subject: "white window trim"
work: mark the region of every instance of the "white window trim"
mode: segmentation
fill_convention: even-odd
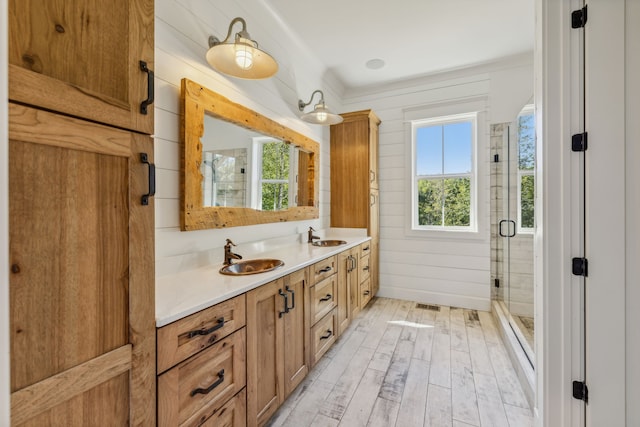
[[[289,208],[297,206],[297,185],[294,184],[297,182],[297,167],[298,163],[297,156],[294,156],[295,152],[295,147],[289,143],[289,156],[290,162],[289,169],[289,178],[285,180],[267,179],[262,179],[262,166],[263,148],[264,144],[278,141],[278,139],[271,137],[261,136],[252,138],[253,151],[251,167],[252,173],[251,188],[255,189],[251,195],[251,209],[262,210],[261,202],[262,200],[262,183],[288,183],[289,193]]]
[[[533,176],[534,180],[534,187],[535,185],[535,175],[536,163],[534,158],[534,169],[529,170],[527,169],[520,169],[519,164],[519,152],[520,148],[519,143],[519,137],[516,130],[516,145],[518,158],[517,165],[517,199],[516,203],[517,217],[517,234],[529,234],[533,235],[535,231],[535,222],[533,227],[522,227],[522,176]],[[520,116],[535,114],[534,104],[528,104],[523,107],[516,120],[519,120]],[[534,219],[535,217],[535,206],[536,208],[535,191],[534,193]],[[534,144],[538,141],[534,139]],[[536,148],[534,145],[534,151]]]
[[[422,239],[426,238],[436,241],[458,240],[463,241],[488,241],[490,236],[489,229],[490,212],[488,207],[489,163],[488,141],[489,137],[486,124],[488,104],[488,98],[484,96],[480,96],[404,109],[406,161],[408,166],[406,169],[406,183],[408,188],[414,186],[414,171],[413,132],[411,122],[426,120],[433,118],[469,114],[474,111],[476,115],[476,138],[474,150],[475,192],[475,212],[473,212],[476,226],[474,232],[468,229],[460,230],[455,230],[450,227],[443,229],[413,229],[413,190],[406,191],[405,228],[405,237],[410,238]]]

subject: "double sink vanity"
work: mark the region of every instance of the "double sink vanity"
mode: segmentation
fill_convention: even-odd
[[[157,361],[158,387],[158,425],[202,425],[259,426],[265,423],[349,325],[352,319],[371,299],[370,262],[371,241],[363,231],[331,229],[328,237],[313,244],[307,242],[306,235],[240,245],[233,250],[243,257],[230,265],[260,264],[257,260],[279,260],[283,265],[253,274],[229,274],[230,267],[222,262],[159,278],[156,287]]]
[[[347,179],[350,185],[331,189],[331,226],[320,239],[314,232],[237,245],[227,238],[225,248],[197,255],[199,268],[178,269],[156,279],[157,377],[157,408],[158,426],[263,426],[350,324],[352,320],[378,291],[378,250],[377,117],[369,110],[344,114],[344,123],[331,127],[331,177],[341,184]],[[319,219],[319,143],[185,78],[181,90],[181,131],[184,152],[182,157],[181,230],[186,231]],[[277,150],[277,156],[286,166],[273,170],[268,160],[268,150]],[[254,160],[245,162],[246,152],[254,152]]]

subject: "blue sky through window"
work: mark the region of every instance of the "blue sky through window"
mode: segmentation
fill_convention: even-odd
[[[446,124],[421,127],[416,130],[416,169],[417,175],[427,175],[448,174],[467,173],[471,172],[472,156],[472,122],[459,122]]]

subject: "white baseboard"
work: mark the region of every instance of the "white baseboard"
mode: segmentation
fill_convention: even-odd
[[[424,291],[414,289],[381,287],[377,295],[383,297],[414,301],[419,303],[441,305],[445,306],[456,307],[486,311],[490,311],[491,306],[491,302],[489,298],[485,298],[473,297]]]

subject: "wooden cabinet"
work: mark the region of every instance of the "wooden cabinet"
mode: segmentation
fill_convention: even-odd
[[[198,426],[220,412],[229,400],[245,389],[246,380],[245,327],[236,332],[216,342],[202,351],[189,358],[158,377],[158,426]],[[238,413],[233,417],[242,418],[243,414]]]
[[[153,134],[153,107],[146,107],[146,114],[141,111],[142,102],[153,98],[153,74],[147,71],[154,70],[154,0],[111,0],[107,2],[79,0],[52,1],[46,0],[9,0],[9,96],[10,100],[147,134]],[[141,68],[141,61],[147,65]]]
[[[360,250],[358,246],[344,251],[338,255],[338,303],[336,312],[338,336],[342,335],[350,324],[353,317],[359,310],[359,303],[357,299],[359,292],[358,267],[360,256]]]
[[[246,338],[245,295],[243,294],[157,329],[158,359],[158,426],[177,426],[216,425],[224,419],[228,426],[236,426],[245,425],[246,419],[245,397],[246,373]]]
[[[308,269],[305,268],[285,277],[259,287],[247,293],[247,426],[263,426],[282,403],[286,397],[302,380],[308,372],[309,326],[308,294]]]
[[[141,100],[152,98],[153,76],[140,68],[140,61],[145,61],[147,70],[153,69],[154,41],[154,0],[85,1],[8,0],[9,69],[9,245],[11,269],[10,290],[11,419],[13,425],[90,425],[107,420],[110,425],[156,425],[156,360],[154,259],[153,148],[153,106],[148,106],[146,115],[141,113]]]
[[[9,103],[9,190],[10,296],[12,422],[16,426],[28,421],[33,425],[90,425],[98,419],[109,420],[115,425],[155,425],[155,378],[154,215],[153,200],[144,206],[140,199],[148,190],[148,167],[140,161],[140,152],[146,153],[149,161],[153,161],[153,145],[150,137],[16,104]]]
[[[331,168],[331,227],[366,228],[369,236],[372,238],[370,276],[372,296],[376,293],[379,287],[379,253],[379,185],[378,162],[378,128],[381,122],[372,110],[365,110],[342,114],[344,122],[331,126]]]

